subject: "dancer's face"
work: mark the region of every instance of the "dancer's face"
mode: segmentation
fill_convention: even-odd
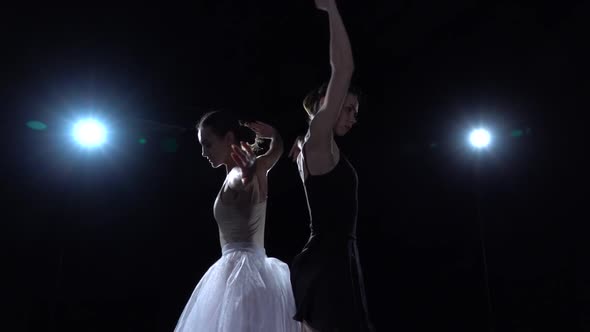
[[[335,135],[339,136],[343,136],[349,132],[356,123],[357,119],[359,104],[357,96],[349,93],[346,97],[341,110],[340,115],[333,129]]]
[[[223,137],[218,136],[208,127],[203,127],[198,132],[198,139],[202,147],[202,156],[208,160],[213,168],[216,168],[227,163],[228,159],[230,158],[231,144],[233,141],[233,133],[229,132]]]

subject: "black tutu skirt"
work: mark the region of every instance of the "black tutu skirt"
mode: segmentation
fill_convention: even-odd
[[[363,279],[358,253],[356,241],[353,237],[347,236],[331,237],[319,235],[312,235],[301,253],[296,256],[291,267],[291,281],[295,298],[296,312],[294,319],[298,321],[304,321],[313,328],[323,332],[328,331],[375,331],[369,319]]]

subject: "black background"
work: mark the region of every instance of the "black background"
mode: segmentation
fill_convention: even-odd
[[[311,1],[206,1],[188,4],[92,3],[7,6],[2,10],[2,72],[0,82],[2,102],[3,233],[6,318],[1,323],[15,331],[172,331],[186,301],[202,274],[221,254],[211,206],[225,175],[221,168],[213,171],[202,157],[193,126],[205,111],[218,107],[273,124],[283,134],[287,150],[306,126],[301,102],[306,92],[329,78],[328,27],[326,14],[315,10]],[[338,142],[357,169],[360,180],[359,244],[371,314],[378,331],[486,331],[491,324],[498,331],[590,331],[588,266],[583,243],[588,230],[583,201],[585,195],[583,138],[588,88],[588,2],[538,2],[532,5],[510,1],[393,1],[339,1],[353,47],[356,68],[354,81],[366,94],[360,109],[358,127]],[[295,165],[284,156],[271,173],[266,242],[267,254],[289,263],[308,238],[305,198]],[[91,152],[76,147],[68,133],[74,120],[89,113],[109,123],[109,144]],[[467,147],[467,131],[482,124],[494,132],[493,146],[481,154]],[[493,315],[489,321],[483,269],[480,223],[483,227]],[[24,123],[36,119],[49,125],[45,131],[30,130]]]

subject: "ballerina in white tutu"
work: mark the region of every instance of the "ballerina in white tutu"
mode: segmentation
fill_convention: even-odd
[[[214,216],[218,224],[222,256],[217,262],[213,264],[198,283],[182,313],[175,329],[176,332],[263,332],[300,331],[300,324],[292,319],[295,312],[295,305],[290,280],[290,273],[287,264],[277,259],[267,257],[264,248],[264,234],[267,192],[267,174],[282,154],[283,146],[280,136],[273,127],[259,121],[242,124],[228,112],[214,111],[204,115],[197,126],[199,142],[202,146],[202,154],[214,168],[226,166],[227,175],[214,204]],[[271,139],[270,148],[264,155],[256,156],[249,145],[245,142],[253,130],[257,138]]]

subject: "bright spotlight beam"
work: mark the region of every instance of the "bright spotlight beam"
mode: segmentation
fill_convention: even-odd
[[[470,133],[469,140],[472,146],[478,149],[480,149],[488,147],[491,141],[491,136],[490,134],[487,130],[483,129],[475,129]]]
[[[96,120],[92,119],[87,119],[79,121],[74,125],[73,134],[74,138],[81,146],[90,148],[99,146],[106,142],[106,130],[105,126]]]

